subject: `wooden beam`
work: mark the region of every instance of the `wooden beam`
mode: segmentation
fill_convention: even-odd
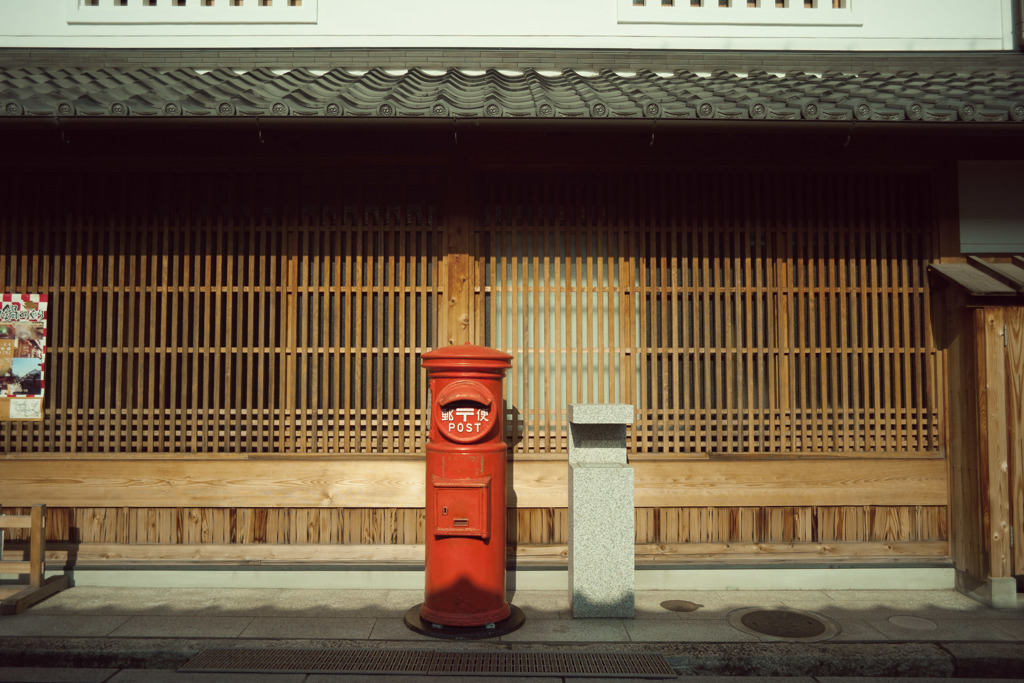
[[[293,564],[422,565],[424,561],[424,545],[319,545],[241,544],[177,545],[155,544],[126,545],[118,544],[57,544],[47,552],[47,561],[54,566],[71,562],[78,568],[128,564],[142,566],[169,565],[282,565]],[[759,564],[795,562],[919,562],[924,561],[949,562],[949,545],[945,542],[882,542],[822,543],[807,542],[803,543],[759,543],[636,544],[635,549],[637,565],[690,564],[755,561]],[[508,549],[512,566],[543,565],[563,565],[568,561],[566,544],[538,545],[521,544]]]
[[[1006,321],[1006,372],[1008,451],[1010,490],[1010,501],[1013,517],[1011,521],[1015,534],[1013,575],[1024,575],[1024,308],[1016,307],[1005,311]]]
[[[1009,287],[1016,293],[1024,292],[1024,280],[1021,280],[1018,273],[1019,268],[1012,264],[990,263],[976,256],[967,256],[967,262],[974,267],[1003,284]]]
[[[472,174],[467,171],[465,160],[454,154],[449,164],[445,187],[445,224],[447,285],[444,327],[441,331],[442,337],[448,345],[461,344],[474,341],[473,336],[474,255],[473,208],[475,188]]]
[[[880,542],[822,543],[804,542],[800,543],[711,543],[667,544],[636,544],[635,549],[636,565],[651,565],[755,562],[759,565],[778,563],[835,562],[949,562],[949,545],[945,542]],[[567,545],[521,546],[516,549],[517,564],[557,564],[567,561]]]
[[[202,461],[16,460],[4,460],[0,496],[5,505],[19,507],[44,499],[50,507],[266,507],[419,508],[425,504],[424,460],[320,460]],[[906,460],[674,461],[645,461],[634,463],[637,507],[855,505],[944,505],[948,503],[946,462],[939,459],[910,459]],[[564,461],[510,462],[509,507],[567,507],[567,465]]]
[[[7,615],[19,614],[33,605],[54,594],[70,586],[70,578],[66,576],[54,576],[45,580],[39,587],[26,587],[3,597],[0,601],[0,614]]]
[[[9,460],[3,462],[4,477],[0,484],[0,498],[6,506],[18,507],[43,499],[51,507],[348,507],[423,507],[425,495],[424,462],[418,459],[402,461],[359,460],[339,461],[186,461],[81,461]]]
[[[1012,564],[1009,465],[1009,437],[1007,396],[1004,307],[988,307],[976,311],[977,337],[980,341],[978,361],[984,383],[978,386],[980,405],[981,481],[984,492],[982,496],[985,545],[988,555],[988,577],[1012,577]]]
[[[635,465],[636,506],[641,507],[690,506],[698,505],[719,506],[882,505],[945,505],[947,501],[947,478],[945,460],[848,461],[660,462],[639,463]]]
[[[934,189],[933,202],[939,233],[938,249],[940,258],[943,263],[949,263],[962,261],[960,246],[960,230],[958,181],[958,169],[955,161],[941,164],[937,164],[934,173]]]
[[[26,529],[31,528],[32,520],[31,516],[21,515],[0,515],[0,529]]]
[[[942,333],[947,339],[944,363],[949,398],[946,402],[945,424],[948,432],[947,447],[950,475],[949,534],[951,541],[953,559],[958,570],[977,578],[987,574],[987,562],[983,552],[982,489],[980,470],[980,454],[979,397],[978,393],[979,375],[977,344],[979,340],[975,338],[975,310],[963,308],[963,294],[947,298],[948,306],[935,317]]]
[[[50,544],[46,559],[52,566],[67,565],[75,567],[130,564],[135,565],[199,564],[209,565],[340,564],[346,563],[383,565],[392,564],[404,565],[424,563],[424,544],[334,544],[330,545],[304,544],[105,544]]]

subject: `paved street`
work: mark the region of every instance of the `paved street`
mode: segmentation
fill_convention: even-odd
[[[368,675],[217,673],[180,673],[175,671],[195,655],[209,649],[351,649],[548,652],[639,652],[664,654],[679,675],[773,676],[772,680],[828,681],[836,677],[884,677],[1024,679],[1024,609],[990,609],[952,590],[892,591],[638,591],[635,619],[573,619],[565,591],[519,590],[509,596],[526,615],[526,624],[518,631],[493,639],[469,642],[428,638],[406,628],[403,614],[423,598],[418,590],[197,589],[76,587],[58,594],[20,615],[0,617],[0,681],[214,681],[321,682],[365,679]],[[749,628],[738,618],[754,608],[772,614],[811,616],[824,626],[821,635],[801,638],[769,636]],[[373,675],[373,681],[408,681],[421,676]],[[509,681],[560,680],[564,677],[519,677]],[[448,677],[430,675],[434,682]]]

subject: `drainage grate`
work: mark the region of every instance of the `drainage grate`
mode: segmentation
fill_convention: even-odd
[[[510,676],[525,675],[578,676],[595,677],[650,677],[654,678],[675,677],[676,673],[661,655],[638,654],[489,652],[459,653],[444,652],[435,654],[431,673],[454,675],[464,674],[481,675],[489,674]]]
[[[252,673],[281,672],[312,673],[397,673],[427,675],[470,675],[533,676],[537,675],[594,677],[675,678],[676,673],[663,656],[654,654],[486,652],[436,652],[380,650],[283,650],[228,649],[204,651],[179,670],[186,672],[229,672]]]
[[[418,674],[425,675],[429,668],[432,653],[420,651],[346,650],[221,649],[204,651],[188,662],[180,671],[188,672],[296,672],[369,673],[373,672]]]

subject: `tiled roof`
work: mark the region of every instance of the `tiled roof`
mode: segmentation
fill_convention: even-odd
[[[956,285],[972,296],[980,296],[1021,297],[1024,293],[1024,257],[1015,254],[1009,262],[991,262],[975,257],[968,257],[964,263],[937,263],[929,265],[929,269],[944,279]]]
[[[112,68],[94,69],[25,67],[0,69],[0,117],[248,117],[599,118],[709,119],[1024,122],[1024,73],[822,73],[715,72],[706,75],[682,70],[669,74],[643,70],[628,73],[605,70],[589,73],[566,69],[560,72],[486,70],[409,71],[271,70]]]

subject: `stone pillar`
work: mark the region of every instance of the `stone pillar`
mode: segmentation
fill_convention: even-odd
[[[634,475],[632,467],[627,464],[625,427],[634,422],[634,407],[626,404],[572,404],[567,407],[570,428],[569,447],[569,535],[568,558],[569,594],[573,617],[633,617],[635,584],[634,569],[635,518],[634,514]]]

